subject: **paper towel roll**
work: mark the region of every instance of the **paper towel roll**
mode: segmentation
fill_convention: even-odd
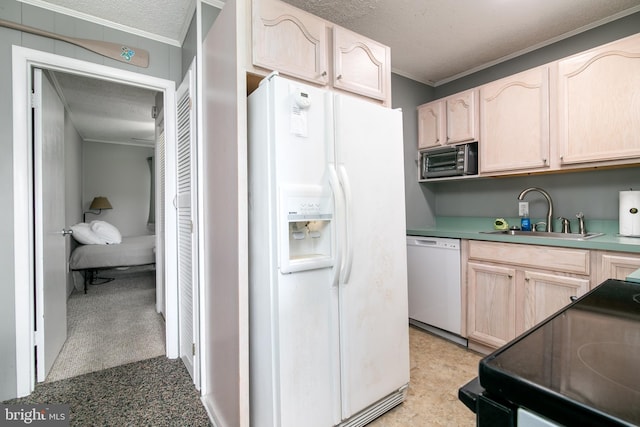
[[[619,191],[619,234],[625,236],[640,236],[640,191]]]

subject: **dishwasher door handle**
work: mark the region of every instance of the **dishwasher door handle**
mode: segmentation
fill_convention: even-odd
[[[414,241],[416,246],[427,246],[429,247],[437,245],[438,242],[434,240],[422,239],[417,239]]]

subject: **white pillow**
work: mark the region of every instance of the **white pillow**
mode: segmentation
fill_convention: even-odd
[[[90,227],[93,232],[100,238],[104,240],[108,244],[117,244],[121,243],[122,239],[121,233],[119,231],[116,227],[109,223],[104,221],[95,220],[90,223]]]
[[[73,232],[72,237],[78,242],[82,244],[106,244],[106,241],[91,230],[89,223],[79,223],[70,227]]]

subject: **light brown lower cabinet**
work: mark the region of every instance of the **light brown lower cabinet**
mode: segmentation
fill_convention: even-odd
[[[630,274],[640,268],[640,254],[620,252],[601,251],[597,251],[597,273],[597,277],[595,285],[602,283],[605,280],[610,278],[623,280]]]
[[[490,347],[498,348],[516,336],[516,270],[510,267],[493,265],[475,262],[467,262],[467,328],[468,340],[477,342]]]
[[[517,334],[521,333],[541,322],[567,305],[571,302],[571,297],[584,295],[590,288],[590,281],[588,277],[574,277],[559,273],[553,273],[524,270],[524,309],[522,323],[522,329],[516,331]]]
[[[470,348],[485,353],[500,347],[553,314],[571,302],[570,297],[584,295],[590,288],[590,252],[586,250],[493,242],[468,241],[468,259],[466,263],[467,336]]]

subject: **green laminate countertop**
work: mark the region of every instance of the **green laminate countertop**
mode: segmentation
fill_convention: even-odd
[[[554,238],[505,235],[501,234],[483,234],[482,231],[493,231],[494,218],[462,217],[437,217],[435,225],[422,228],[412,228],[406,230],[406,234],[412,236],[437,237],[503,242],[588,249],[627,252],[640,253],[640,238],[618,236],[618,222],[611,220],[587,220],[585,224],[588,232],[598,232],[606,234],[585,240],[573,240]],[[519,218],[505,218],[510,225],[520,225]],[[561,228],[558,221],[554,226],[554,231],[559,231]],[[572,227],[577,230],[577,220],[573,219]],[[532,224],[541,219],[532,219]]]
[[[626,280],[632,282],[636,283],[640,283],[640,269],[637,270],[626,277]]]

